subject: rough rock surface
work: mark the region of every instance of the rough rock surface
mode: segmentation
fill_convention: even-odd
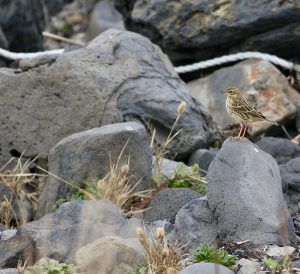
[[[238,264],[240,268],[239,269],[237,273],[238,274],[256,274],[260,273],[261,268],[260,263],[250,260],[243,258],[239,260],[237,264]]]
[[[210,58],[228,53],[249,50],[254,50],[272,53],[284,57],[298,57],[297,49],[300,41],[299,22],[300,11],[298,1],[283,2],[279,0],[270,1],[254,0],[250,2],[246,0],[236,1],[221,1],[215,0],[211,1],[177,0],[154,0],[150,1],[138,0],[128,0],[124,1],[115,1],[116,6],[124,15],[126,24],[129,29],[139,32],[150,38],[155,43],[161,46],[173,61],[201,60]]]
[[[101,200],[99,201],[75,201],[62,204],[58,210],[54,213],[48,214],[39,220],[24,225],[20,230],[21,235],[25,235],[29,236],[35,247],[38,247],[36,251],[36,260],[45,257],[49,257],[59,261],[70,262],[74,263],[74,257],[77,250],[91,242],[105,236],[112,236],[116,235],[125,238],[132,238],[136,237],[136,227],[141,226],[140,221],[134,218],[126,219],[118,208],[108,200]]]
[[[283,165],[280,165],[280,172],[283,183],[284,184],[288,185],[289,189],[294,190],[292,191],[300,192],[300,157],[293,159]]]
[[[291,142],[290,140],[282,138],[270,137],[264,137],[255,144],[262,150],[266,152],[274,157],[278,164],[284,164],[288,162],[290,160],[297,157],[300,157],[300,146]]]
[[[43,37],[42,39],[43,14],[43,4],[39,1],[21,0],[7,1],[0,1],[0,28],[2,28],[7,44],[6,46],[12,51],[28,51],[32,52],[37,51],[42,49]]]
[[[223,274],[234,274],[234,272],[227,268],[227,267],[213,263],[207,263],[201,262],[203,263],[199,263],[193,264],[189,266],[178,272],[178,274],[194,274],[198,273],[205,274],[216,274],[214,273]]]
[[[168,188],[158,192],[152,199],[143,215],[144,221],[149,222],[153,222],[159,220],[167,220],[174,224],[176,214],[181,207],[182,207],[190,201],[197,198],[202,197],[199,193],[187,188]]]
[[[1,103],[0,120],[1,127],[0,136],[0,166],[10,159],[10,152],[25,152],[25,156],[29,157],[39,155],[41,160],[45,160],[50,149],[62,139],[70,134],[112,123],[118,122],[138,120],[148,125],[150,120],[157,129],[157,140],[158,144],[168,135],[177,114],[177,108],[181,101],[187,102],[187,109],[179,121],[175,130],[182,129],[181,133],[170,145],[170,153],[176,153],[178,157],[183,157],[195,149],[206,147],[214,138],[212,130],[213,123],[210,115],[205,112],[199,102],[191,97],[185,84],[178,76],[168,58],[161,50],[146,38],[134,33],[115,30],[108,30],[93,40],[87,47],[69,52],[58,57],[55,61],[20,72],[12,69],[0,69],[0,99]]]
[[[170,238],[183,244],[187,250],[192,248],[196,248],[199,244],[204,243],[212,243],[216,239],[217,235],[216,226],[217,224],[214,219],[211,210],[209,209],[208,202],[206,197],[202,197],[191,201],[179,210],[176,216],[174,229],[171,234]]]
[[[239,140],[227,139],[209,168],[208,175],[208,200],[209,206],[217,222],[219,239],[229,241],[235,241],[248,240],[256,245],[265,244],[281,244],[282,236],[289,242],[295,243],[296,239],[295,233],[291,217],[283,197],[280,174],[278,166],[275,160],[268,154],[263,151],[246,139]],[[283,224],[287,235],[281,236]]]
[[[124,270],[125,266],[135,266],[143,260],[142,252],[136,250],[136,245],[140,243],[137,238],[133,239],[126,239],[126,240],[116,236],[110,236],[101,238],[79,249],[76,253],[75,262],[76,260],[76,265],[80,267],[80,270],[86,273],[103,274],[122,274],[126,273]],[[135,244],[132,243],[134,239]]]
[[[125,30],[125,28],[121,14],[114,8],[113,3],[112,1],[108,0],[102,0],[97,2],[92,11],[90,15],[89,20],[87,31],[87,37],[89,40],[97,36],[97,35],[110,28]]]
[[[35,257],[35,248],[30,239],[27,235],[21,235],[15,228],[10,230],[5,230],[0,233],[0,268],[12,268],[17,266],[19,260],[22,260],[23,262],[27,261],[27,264],[30,265],[34,263]]]
[[[243,61],[230,67],[223,68],[218,70],[206,77],[187,83],[192,95],[203,104],[214,119],[222,129],[227,129],[237,122],[232,120],[226,111],[225,103],[226,97],[223,90],[230,86],[238,87],[245,98],[249,103],[257,107],[268,119],[283,123],[295,117],[297,108],[294,103],[296,97],[300,103],[300,96],[298,92],[291,87],[286,78],[274,65],[266,61],[257,60],[256,59]],[[249,125],[248,133],[251,135],[257,135],[275,126],[267,122],[256,122]],[[280,128],[274,127],[278,130]]]
[[[69,182],[78,187],[82,187],[82,182],[86,179],[90,181],[104,178],[110,171],[110,157],[113,164],[117,164],[117,160],[125,145],[126,145],[118,164],[119,168],[124,164],[127,164],[129,159],[129,172],[131,176],[131,185],[135,186],[140,179],[142,181],[136,186],[136,190],[144,190],[150,188],[152,153],[149,147],[149,142],[146,130],[143,126],[135,122],[127,122],[113,124],[74,134],[62,140],[50,150],[48,161],[48,168],[50,173],[54,174],[60,178]],[[67,196],[77,190],[53,176],[49,176],[48,181],[39,200],[38,211],[38,217],[42,216],[46,213],[53,211],[53,208],[57,199]]]
[[[194,151],[189,157],[188,164],[191,165],[198,164],[200,168],[206,171],[208,170],[209,166],[215,157],[218,151],[218,149],[210,148],[209,150],[207,149],[199,149]]]

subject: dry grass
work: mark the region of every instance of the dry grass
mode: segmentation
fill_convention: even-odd
[[[142,274],[175,274],[179,272],[183,267],[180,262],[184,257],[182,254],[182,249],[175,245],[168,244],[166,237],[164,228],[162,227],[157,228],[156,231],[152,231],[147,233],[145,228],[137,228],[137,232],[139,240],[142,245],[144,249],[144,255],[148,266],[138,270]]]
[[[154,177],[158,177],[161,176],[161,172],[162,162],[165,157],[169,152],[167,148],[168,146],[181,131],[181,129],[174,133],[175,129],[176,126],[183,113],[184,113],[186,108],[186,104],[183,100],[179,105],[177,110],[177,114],[176,118],[168,135],[165,141],[160,145],[159,146],[155,144],[156,129],[153,129],[152,134],[151,143],[150,147],[155,150],[155,155],[156,155],[154,163],[153,162]]]
[[[30,172],[29,168],[31,164],[35,162],[37,158],[32,159],[28,159],[24,161],[21,154],[21,158],[13,158],[6,163],[0,170],[0,180],[11,192],[9,197],[4,196],[2,202],[0,202],[0,223],[4,224],[8,228],[22,225],[25,221],[24,217],[22,216],[22,212],[20,202],[22,200],[28,199],[34,207],[37,203],[37,192],[28,192],[27,188],[30,187],[35,188],[35,182],[38,177],[45,176],[40,174]],[[14,208],[13,204],[17,204],[17,205],[21,214],[21,218],[18,218],[16,212],[16,208]],[[12,168],[7,168],[12,166]]]
[[[152,191],[150,190],[140,191],[136,191],[136,187],[142,180],[138,180],[133,186],[133,179],[130,173],[130,158],[129,155],[125,163],[121,165],[121,160],[128,142],[127,141],[114,164],[111,155],[109,155],[110,170],[108,174],[103,178],[99,180],[95,183],[89,183],[87,189],[79,189],[88,199],[96,200],[103,199],[107,199],[111,201],[124,212],[129,215],[136,213],[141,210],[139,209],[138,204],[143,202],[144,199],[149,198]]]

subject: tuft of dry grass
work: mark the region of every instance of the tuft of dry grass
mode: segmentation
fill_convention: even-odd
[[[9,197],[4,196],[2,202],[0,202],[0,223],[2,223],[8,228],[21,225],[26,221],[22,215],[21,207],[19,202],[22,200],[28,199],[34,207],[37,203],[37,193],[27,191],[28,187],[35,189],[34,183],[38,177],[45,176],[40,174],[30,172],[30,165],[36,161],[37,157],[33,159],[27,159],[25,162],[23,159],[23,153],[20,158],[13,158],[8,161],[0,170],[0,182],[4,184],[8,188],[12,191]],[[16,208],[12,205],[16,203],[19,209],[18,211],[21,213],[21,218],[17,218]],[[12,166],[12,168],[7,168]]]
[[[176,125],[185,111],[186,107],[186,104],[183,100],[178,106],[177,110],[177,114],[176,118],[168,135],[164,142],[160,145],[155,144],[156,129],[153,129],[150,147],[155,150],[155,155],[156,155],[154,163],[153,162],[154,177],[159,177],[161,176],[161,172],[162,162],[165,157],[169,152],[167,148],[168,146],[181,131],[183,129],[181,129],[174,133]]]
[[[126,142],[115,163],[113,162],[110,153],[109,156],[110,170],[106,176],[95,183],[89,183],[87,189],[79,189],[88,199],[96,200],[101,199],[107,199],[111,201],[124,212],[129,215],[139,212],[138,204],[143,202],[143,200],[150,197],[151,190],[140,191],[136,191],[137,186],[141,180],[138,180],[133,186],[132,183],[133,179],[130,173],[130,157],[129,155],[125,163],[121,165],[121,160],[128,142]]]
[[[182,253],[182,248],[178,247],[179,246],[169,244],[166,238],[165,231],[163,227],[158,227],[155,232],[154,230],[147,233],[145,227],[137,227],[137,232],[139,240],[142,245],[144,249],[144,255],[147,263],[147,267],[140,269],[140,273],[147,274],[175,274],[179,272],[183,267],[179,262],[185,257]]]

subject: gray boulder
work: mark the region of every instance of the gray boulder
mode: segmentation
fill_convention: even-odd
[[[48,64],[38,65],[25,71],[9,69],[0,69],[0,100],[2,105],[0,113],[0,122],[1,126],[0,137],[0,166],[10,159],[12,152],[25,152],[24,156],[31,157],[39,156],[40,160],[46,161],[50,149],[62,139],[74,133],[109,124],[126,121],[139,121],[146,125],[154,125],[157,129],[157,141],[159,145],[167,137],[177,115],[177,108],[181,101],[188,103],[186,110],[174,130],[182,129],[179,135],[170,145],[170,154],[177,154],[178,158],[186,156],[195,149],[206,147],[214,138],[212,118],[204,110],[200,103],[191,97],[184,82],[180,79],[166,55],[146,38],[134,33],[110,29],[96,38],[86,47],[62,54],[55,61],[51,60]]]
[[[198,273],[205,274],[217,274],[215,273],[222,274],[233,274],[235,273],[226,267],[218,264],[202,262],[203,263],[196,263],[189,266],[178,272],[178,274],[194,274]]]
[[[209,166],[215,157],[218,151],[218,149],[210,148],[209,150],[207,149],[199,149],[193,152],[189,157],[188,164],[191,165],[198,164],[201,169],[207,171],[209,167]]]
[[[15,268],[8,268],[6,269],[1,269],[0,272],[2,274],[19,274],[19,271]]]
[[[232,66],[220,69],[211,74],[206,77],[198,79],[188,83],[192,95],[203,104],[206,109],[212,116],[215,122],[223,129],[230,129],[233,124],[240,125],[227,114],[225,103],[226,97],[223,90],[230,86],[238,87],[245,98],[249,103],[255,106],[264,113],[268,119],[283,123],[290,121],[295,118],[297,110],[296,105],[297,99],[300,105],[300,96],[298,92],[292,88],[284,75],[272,64],[266,61],[251,59],[239,63]],[[251,135],[258,135],[268,130],[278,131],[281,128],[275,127],[271,123],[265,122],[249,123],[248,133]]]
[[[300,40],[298,26],[300,13],[297,0],[290,2],[255,0],[250,2],[246,0],[221,2],[216,0],[210,1],[178,0],[154,0],[150,1],[138,0],[115,1],[116,5],[124,16],[127,28],[141,33],[148,37],[155,43],[161,46],[174,62],[190,61],[208,59],[228,53],[249,50],[254,50],[277,54],[283,57],[298,57],[298,45]]]
[[[300,157],[293,159],[286,163],[287,164],[280,165],[280,172],[283,183],[283,184],[287,185],[289,189],[294,190],[292,191],[300,192]]]
[[[180,209],[182,207],[189,202],[194,199],[201,197],[199,193],[187,188],[168,188],[158,192],[152,199],[143,215],[144,221],[149,222],[153,222],[159,220],[167,220],[174,224],[176,214]]]
[[[241,140],[235,139],[227,139],[209,168],[208,175],[208,200],[209,206],[218,224],[218,233],[219,239],[227,241],[235,241],[248,240],[256,245],[267,244],[282,244],[283,239],[287,245],[288,242],[295,243],[296,239],[295,233],[291,217],[283,197],[281,181],[278,165],[274,159],[268,154],[264,152],[245,138]]]
[[[74,263],[74,257],[78,249],[104,236],[118,236],[126,239],[136,237],[136,227],[141,226],[141,222],[134,218],[128,219],[124,217],[119,209],[112,203],[106,200],[98,201],[75,201],[62,204],[58,210],[54,213],[48,214],[39,220],[24,225],[20,230],[20,235],[27,235],[36,248],[36,260],[45,257],[49,257],[59,261],[63,261],[69,263]]]
[[[134,122],[127,122],[108,125],[90,130],[74,134],[64,139],[51,149],[49,155],[48,164],[49,172],[69,182],[78,187],[82,187],[82,182],[86,179],[91,181],[104,178],[110,171],[110,158],[115,165],[124,146],[126,145],[122,156],[119,161],[119,168],[130,159],[129,170],[131,177],[130,185],[134,186],[141,179],[140,183],[136,186],[136,191],[150,189],[152,153],[149,147],[149,141],[146,131],[142,125]],[[52,212],[56,201],[61,197],[65,197],[77,190],[53,176],[49,176],[48,181],[39,199],[38,212],[37,217],[40,217],[49,212]]]
[[[10,230],[5,230],[0,233],[0,268],[12,268],[17,266],[19,259],[23,262],[27,261],[27,264],[30,265],[34,263],[35,255],[36,250],[34,245],[29,236],[25,234],[20,234],[15,228]],[[0,272],[1,274],[1,269]]]
[[[291,142],[290,140],[281,138],[271,137],[264,137],[257,142],[256,141],[256,145],[262,150],[273,156],[279,165],[287,163],[289,161],[294,158],[299,157],[300,157],[300,146]]]
[[[179,210],[176,216],[174,229],[171,234],[170,238],[184,245],[187,250],[189,249],[196,248],[199,244],[206,243],[211,243],[216,240],[217,234],[217,230],[216,228],[217,224],[213,216],[212,212],[209,208],[207,198],[205,197],[201,197],[203,198],[193,199]]]

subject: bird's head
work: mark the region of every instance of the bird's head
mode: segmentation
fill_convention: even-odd
[[[238,88],[232,87],[227,88],[224,92],[225,93],[227,97],[231,97],[232,98],[241,96],[240,95],[240,90]]]

